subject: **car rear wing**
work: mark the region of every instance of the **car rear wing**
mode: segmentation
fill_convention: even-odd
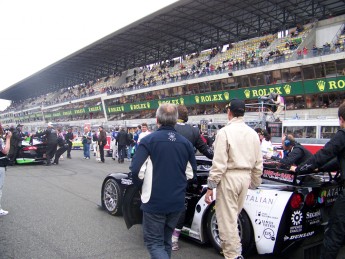
[[[287,169],[281,168],[281,164],[276,161],[265,161],[264,165],[262,177],[265,180],[283,183],[294,186],[305,187],[319,187],[324,185],[327,183],[335,183],[339,184],[342,181],[340,176],[341,176],[340,172],[320,172],[309,174],[298,174],[295,172]]]

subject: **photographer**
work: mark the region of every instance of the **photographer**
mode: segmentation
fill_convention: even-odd
[[[23,125],[19,124],[17,126],[12,132],[11,144],[10,149],[8,153],[8,157],[10,160],[10,165],[15,165],[17,156],[20,148],[21,148],[22,142],[24,139],[25,138],[23,132],[22,134],[22,129]]]
[[[6,167],[8,163],[8,160],[6,156],[8,154],[10,147],[10,142],[12,134],[9,130],[6,133],[5,138],[6,144],[4,141],[2,137],[4,134],[3,128],[2,128],[0,124],[0,216],[3,216],[8,214],[8,211],[3,210],[1,206],[2,189],[4,184]]]
[[[280,121],[279,116],[280,113],[284,110],[285,104],[284,98],[279,94],[277,93],[272,92],[268,95],[260,97],[260,100],[265,101],[263,102],[268,101],[268,104],[273,104],[272,109],[271,109],[276,120],[276,121]]]

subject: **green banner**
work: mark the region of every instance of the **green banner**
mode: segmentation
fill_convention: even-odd
[[[102,112],[103,110],[102,106],[100,105],[95,105],[97,106],[93,106],[84,108],[68,110],[62,110],[54,112],[44,112],[45,119],[46,118],[54,118],[66,116],[77,115],[88,113],[98,112]]]
[[[297,95],[304,94],[304,90],[302,82],[291,82],[289,83],[279,84],[271,86],[263,86],[257,87],[243,88],[225,91],[221,91],[202,94],[191,95],[175,97],[176,98],[168,98],[161,100],[156,100],[143,102],[132,104],[127,104],[112,106],[107,107],[107,114],[118,113],[144,110],[157,109],[159,105],[163,103],[167,103],[180,104],[188,106],[199,104],[221,103],[228,102],[232,99],[235,98],[246,100],[257,99],[258,97],[267,95],[272,92],[280,93],[282,96]]]
[[[317,93],[330,92],[341,91],[345,90],[345,78],[343,75],[342,77],[332,78],[325,78],[317,80],[313,80],[305,81],[303,82],[306,95],[307,94],[313,94]]]

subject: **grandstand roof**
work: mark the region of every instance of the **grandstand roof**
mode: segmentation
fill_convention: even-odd
[[[327,0],[323,1],[315,0],[181,0],[173,4],[139,20],[66,57],[30,76],[0,92],[0,99],[19,100],[29,97],[33,97],[45,93],[104,77],[116,72],[165,60],[202,50],[263,35],[265,33],[273,33],[294,27],[299,23],[304,24],[314,19],[322,20],[333,16],[337,16],[345,13],[345,5],[343,0]]]

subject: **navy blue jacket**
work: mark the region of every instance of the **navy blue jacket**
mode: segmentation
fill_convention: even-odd
[[[134,184],[141,186],[142,181],[137,177],[141,167],[149,156],[151,158],[153,169],[151,196],[149,202],[141,204],[141,209],[146,212],[153,213],[164,213],[177,212],[185,210],[185,194],[187,183],[186,174],[185,174],[188,160],[191,164],[195,175],[197,167],[193,147],[191,143],[186,138],[181,135],[171,126],[161,126],[158,130],[143,138],[138,147],[133,158],[130,168],[132,175]]]

